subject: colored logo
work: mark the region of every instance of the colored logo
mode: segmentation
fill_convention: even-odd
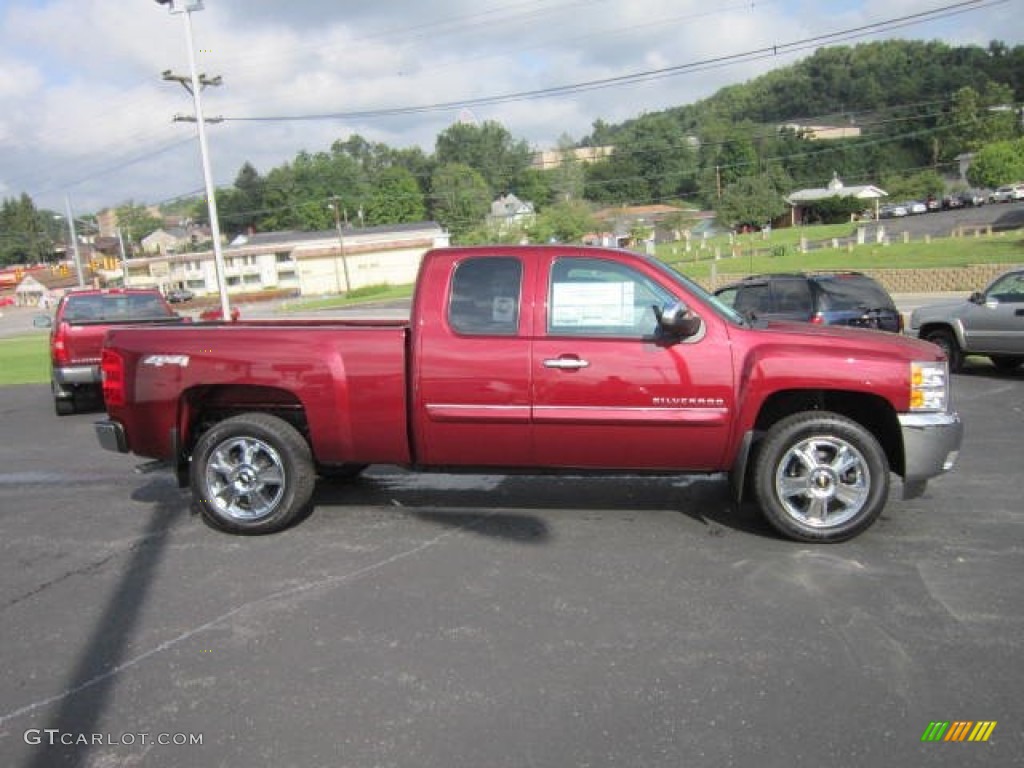
[[[997,724],[997,721],[932,721],[925,730],[921,738],[921,742],[936,742],[940,741],[951,742],[987,742]]]

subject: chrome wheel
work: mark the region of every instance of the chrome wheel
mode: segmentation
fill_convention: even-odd
[[[272,533],[286,528],[311,510],[309,504],[315,485],[314,465],[310,447],[305,438],[292,424],[274,415],[255,412],[236,415],[214,424],[198,438],[190,458],[189,478],[194,500],[207,523],[220,530],[247,535]]]
[[[849,443],[834,437],[811,437],[793,445],[778,464],[775,476],[775,492],[786,513],[800,524],[815,527],[832,527],[841,525],[856,516],[867,502],[871,488],[871,472],[863,455]]]
[[[272,513],[280,503],[286,491],[284,464],[278,452],[264,441],[251,437],[235,437],[220,443],[211,453],[206,463],[205,478],[210,497],[208,501],[222,514],[234,520],[249,521],[262,518]]]
[[[875,435],[850,417],[827,411],[807,411],[793,414],[776,422],[758,445],[752,470],[755,494],[767,521],[780,533],[795,540],[810,542],[837,542],[847,540],[869,528],[880,515],[888,497],[890,471],[887,456]]]

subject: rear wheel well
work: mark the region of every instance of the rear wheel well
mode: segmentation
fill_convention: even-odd
[[[177,467],[179,480],[188,473],[188,459],[202,435],[216,424],[226,419],[245,413],[263,413],[275,416],[289,423],[309,442],[310,438],[307,416],[302,402],[291,391],[264,386],[210,385],[191,388],[183,393],[181,423],[184,433]]]

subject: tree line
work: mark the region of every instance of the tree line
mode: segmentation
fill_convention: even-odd
[[[438,134],[432,154],[415,147],[398,149],[353,135],[319,152],[301,151],[290,161],[263,174],[246,162],[231,187],[216,191],[221,228],[229,236],[250,231],[310,230],[436,220],[450,231],[455,242],[480,242],[503,237],[574,240],[596,226],[591,214],[595,207],[663,202],[716,211],[720,222],[730,226],[767,221],[785,210],[784,194],[803,187],[823,187],[836,173],[848,184],[876,184],[897,200],[943,194],[962,154],[975,154],[968,181],[974,186],[992,187],[1024,178],[1024,147],[1019,106],[1024,95],[1024,46],[953,47],[941,42],[887,41],[820,49],[806,59],[743,84],[731,85],[696,103],[636,117],[614,126],[597,119],[590,134],[577,140],[564,134],[557,143],[563,161],[550,168],[532,168],[530,147],[497,122],[456,123]],[[33,217],[25,195],[0,207],[0,264],[31,260],[54,231],[52,215]],[[538,214],[526,233],[498,233],[484,224],[492,200],[508,192],[534,204]],[[581,163],[571,152],[578,147],[613,147],[613,153],[597,162]],[[821,140],[815,137],[816,125],[847,129],[848,138]],[[185,208],[196,222],[206,222],[206,205],[197,199]],[[137,221],[131,237],[141,240],[149,223]],[[139,220],[137,205],[127,204],[125,213]]]

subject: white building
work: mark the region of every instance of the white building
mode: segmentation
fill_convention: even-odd
[[[888,195],[885,191],[873,185],[865,185],[845,186],[836,173],[826,188],[812,188],[797,190],[786,197],[786,202],[791,206],[790,215],[790,225],[794,226],[804,223],[805,209],[813,203],[824,199],[838,197],[851,197],[864,201],[865,207],[874,209],[874,218],[878,219],[878,207],[880,199]]]
[[[428,249],[449,246],[449,234],[435,222],[415,223],[343,230],[340,238],[338,231],[261,233],[239,237],[223,249],[228,293],[253,292],[268,289],[291,289],[306,296],[345,293],[358,288],[379,284],[402,285],[414,282],[423,255]],[[128,259],[126,286],[156,286],[162,289],[186,288],[197,295],[217,294],[218,290],[213,250],[200,252]]]

